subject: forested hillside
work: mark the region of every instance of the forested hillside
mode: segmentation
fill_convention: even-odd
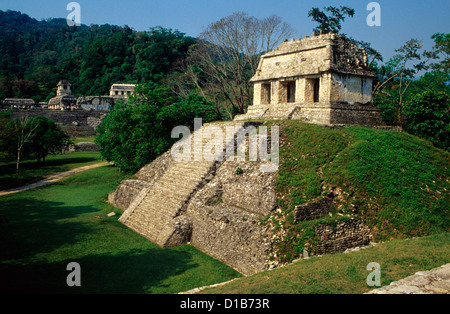
[[[175,111],[185,108],[190,114],[182,113],[185,118],[202,111],[209,112],[202,118],[212,118],[209,106],[214,108],[217,119],[232,119],[234,114],[243,113],[252,102],[253,87],[249,80],[255,72],[262,54],[273,49],[293,34],[292,28],[276,16],[259,19],[242,12],[237,12],[207,26],[198,38],[189,37],[177,30],[154,27],[144,32],[138,32],[127,26],[97,25],[70,27],[65,19],[53,19],[38,21],[25,14],[13,11],[0,11],[0,101],[6,97],[31,98],[37,102],[47,101],[55,95],[55,86],[59,80],[66,79],[72,83],[72,91],[75,96],[88,95],[106,95],[112,83],[135,83],[143,85],[134,102],[148,104],[152,99],[151,107],[167,110],[166,106],[177,104]],[[449,106],[450,74],[449,70],[450,34],[438,32],[429,36],[435,41],[431,51],[425,51],[419,39],[412,39],[400,45],[391,59],[383,61],[382,56],[366,42],[355,41],[372,59],[370,67],[377,75],[373,88],[373,100],[387,125],[398,125],[408,132],[431,141],[436,146],[448,150],[450,146],[450,123]],[[324,32],[328,23],[319,23],[322,19],[314,18]],[[144,139],[138,139],[135,143],[143,143]]]
[[[144,32],[138,32],[126,26],[104,25],[97,25],[73,27],[68,26],[66,19],[51,19],[39,21],[19,12],[9,11],[0,11],[0,99],[8,97],[18,97],[31,98],[37,101],[45,101],[54,96],[56,83],[62,79],[67,79],[72,83],[74,95],[106,95],[113,82],[142,83],[157,80],[172,71],[175,64],[185,57],[191,45],[195,43],[196,39],[189,37],[178,31],[156,27]]]

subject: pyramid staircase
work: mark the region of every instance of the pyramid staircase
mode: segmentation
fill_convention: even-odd
[[[188,230],[189,226],[184,225],[177,218],[184,213],[192,196],[213,177],[216,169],[222,161],[218,160],[205,160],[195,161],[194,156],[212,139],[203,137],[201,141],[202,148],[194,146],[194,138],[208,126],[213,124],[204,124],[202,129],[198,130],[191,134],[188,140],[191,141],[191,161],[173,161],[168,168],[154,184],[148,187],[143,188],[120,217],[119,221],[161,247],[173,246],[182,244],[189,240]],[[226,145],[234,145],[234,135],[231,144],[226,135],[226,126],[234,126],[235,132],[240,128],[245,127],[246,123],[242,122],[229,122],[227,123],[215,123],[212,125],[221,127],[223,134],[223,148],[225,151]],[[218,153],[224,153],[224,151]]]

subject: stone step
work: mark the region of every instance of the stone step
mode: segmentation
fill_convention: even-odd
[[[196,188],[191,186],[185,187],[176,187],[167,185],[167,186],[156,187],[151,193],[156,194],[162,195],[166,197],[172,197],[177,201],[186,201],[195,189]]]
[[[207,167],[200,168],[178,167],[175,166],[165,173],[165,175],[160,179],[170,182],[174,183],[179,180],[183,180],[184,181],[179,183],[184,184],[185,182],[202,180],[205,176],[209,173],[213,166],[213,163]]]
[[[174,186],[183,188],[183,187],[191,185],[191,182],[196,183],[203,180],[207,175],[208,174],[188,173],[171,173],[173,174],[168,174],[160,181],[162,186]],[[183,181],[181,182],[177,184],[178,181]]]

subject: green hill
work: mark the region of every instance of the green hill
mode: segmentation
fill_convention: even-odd
[[[236,280],[222,286],[205,289],[202,293],[231,294],[352,293],[363,293],[372,289],[365,283],[369,272],[366,267],[371,261],[381,264],[382,286],[419,272],[446,264],[450,255],[449,238],[449,153],[434,147],[431,143],[403,132],[357,127],[330,128],[309,124],[299,121],[276,121],[280,126],[280,165],[277,190],[281,212],[265,219],[274,225],[275,232],[282,230],[283,236],[275,246],[276,259],[282,262],[291,262],[300,257],[307,242],[312,258],[303,259],[279,268]],[[318,241],[315,237],[314,228],[319,225],[335,226],[338,222],[360,220],[369,227],[374,235],[373,241],[379,244],[348,254],[326,254],[320,257],[314,257]],[[341,195],[334,200],[333,208],[325,217],[303,222],[294,222],[294,206],[319,201],[327,197],[330,190],[337,191]]]
[[[39,21],[19,12],[10,10],[0,11],[0,100],[13,97],[24,98],[31,98],[37,101],[46,101],[55,95],[55,88],[58,81],[65,79],[71,81],[73,95],[106,95],[113,83],[144,83],[157,81],[163,76],[173,72],[175,65],[186,57],[189,47],[195,43],[196,39],[185,35],[179,31],[157,27],[141,32],[126,26],[108,25],[83,25],[75,27],[68,26],[66,19],[56,18]]]
[[[285,233],[276,248],[278,257],[282,262],[291,261],[300,256],[306,243],[313,254],[316,250],[317,241],[314,234],[314,227],[320,224],[336,225],[339,221],[359,220],[371,228],[374,242],[390,239],[423,236],[449,230],[449,166],[450,154],[435,147],[427,141],[403,132],[358,127],[328,128],[296,121],[282,121],[280,127],[280,165],[277,189],[279,202],[282,212],[270,218],[276,228],[283,229]],[[294,218],[294,206],[312,202],[318,202],[328,196],[331,191],[338,191],[339,196],[333,200],[332,210],[324,217],[304,222],[296,222]]]

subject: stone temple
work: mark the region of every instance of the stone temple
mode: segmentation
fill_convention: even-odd
[[[227,152],[225,148],[234,148],[240,145],[237,140],[241,131],[248,132],[247,141],[251,138],[250,133],[264,124],[264,120],[297,119],[326,126],[349,125],[385,126],[378,110],[372,103],[372,82],[376,75],[367,70],[367,55],[344,36],[330,33],[282,43],[278,48],[263,55],[256,73],[251,80],[254,84],[254,102],[245,114],[237,116],[234,121],[210,123],[196,129],[186,140],[193,149],[186,150],[191,160],[176,161],[169,150],[138,171],[132,179],[122,181],[116,190],[109,194],[108,201],[124,211],[119,221],[159,246],[166,247],[189,244],[232,267],[245,275],[250,275],[272,267],[272,250],[275,235],[270,225],[261,222],[277,211],[278,202],[276,190],[278,171],[270,172],[261,171],[264,161],[241,161],[232,153],[231,160],[209,159],[196,160],[195,155],[199,152],[211,149],[208,135],[211,127],[227,135],[218,140],[223,142],[222,149],[214,152],[223,155]],[[319,224],[314,230],[319,243],[319,254],[341,252],[350,247],[368,245],[372,236],[369,228],[357,220],[350,220],[333,227]],[[326,216],[334,208],[333,201],[339,192],[334,191],[324,198],[295,207],[295,220],[306,221]],[[278,142],[278,136],[271,135],[266,139],[271,145]]]
[[[251,80],[254,85],[254,99],[246,114],[237,116],[234,120],[264,119],[297,119],[312,123],[325,125],[348,124],[352,125],[385,126],[378,109],[372,103],[372,83],[376,75],[367,69],[367,53],[343,35],[329,33],[295,40],[285,41],[275,49],[262,56],[256,73]]]

